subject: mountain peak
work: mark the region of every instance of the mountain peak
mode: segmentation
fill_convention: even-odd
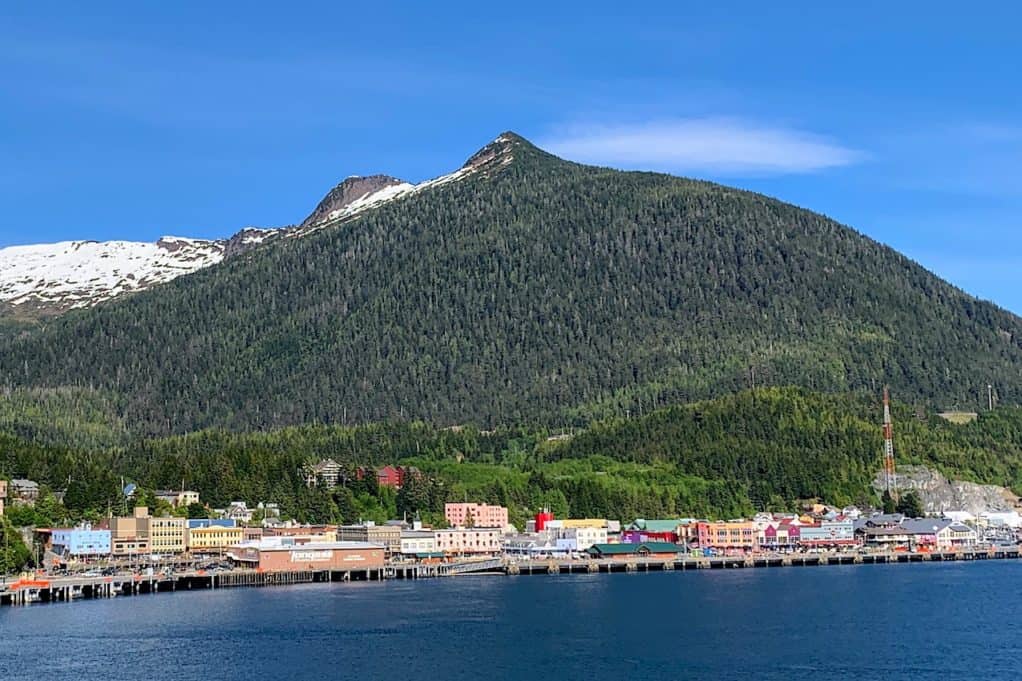
[[[483,147],[469,158],[464,165],[462,169],[477,169],[502,167],[510,163],[521,150],[535,148],[526,139],[511,131],[506,131],[497,136],[494,140]]]
[[[312,212],[302,223],[302,227],[318,224],[337,217],[363,203],[384,190],[408,185],[408,183],[388,175],[378,174],[367,176],[353,175],[346,178],[329,191]]]

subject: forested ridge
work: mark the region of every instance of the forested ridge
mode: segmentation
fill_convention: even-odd
[[[92,517],[123,510],[122,479],[148,490],[185,485],[213,507],[238,499],[280,503],[288,514],[309,521],[383,520],[406,513],[439,518],[443,502],[465,498],[507,505],[519,523],[538,508],[551,507],[560,515],[631,518],[688,515],[723,518],[747,515],[757,510],[795,510],[800,499],[817,498],[836,504],[877,504],[870,484],[879,468],[882,448],[879,401],[856,394],[821,394],[798,388],[761,388],[707,401],[661,408],[642,416],[603,419],[579,430],[442,428],[420,422],[391,422],[352,426],[296,426],[265,432],[236,433],[218,429],[160,438],[128,438],[113,446],[98,444],[120,439],[120,424],[114,420],[104,434],[100,416],[79,440],[69,434],[64,445],[12,435],[23,419],[10,417],[0,429],[0,477],[29,476],[51,489],[65,489],[69,517]],[[1004,407],[982,413],[974,424],[954,425],[914,405],[895,403],[896,456],[900,464],[923,464],[956,479],[1002,485],[1022,493],[1022,408]],[[386,489],[368,489],[354,479],[355,466],[412,465],[424,472],[424,481],[396,494]],[[353,482],[331,493],[304,486],[303,466],[330,457],[343,465]],[[69,400],[66,424],[76,418]]]
[[[875,390],[888,382],[902,398],[938,406],[972,407],[986,401],[986,383],[994,383],[1001,403],[1022,403],[1022,325],[1019,318],[954,288],[897,253],[820,215],[749,192],[652,173],[622,172],[564,162],[511,135],[484,151],[495,158],[484,171],[389,203],[348,222],[302,238],[283,239],[221,264],[136,295],[64,316],[0,340],[0,386],[99,389],[110,395],[131,428],[154,436],[216,427],[243,430],[309,423],[347,424],[419,419],[439,425],[473,423],[483,428],[528,423],[563,426],[721,395],[758,385],[800,385],[819,391]]]

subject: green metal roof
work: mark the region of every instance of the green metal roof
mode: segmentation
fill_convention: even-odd
[[[604,555],[625,555],[636,554],[644,549],[650,553],[658,554],[667,553],[681,553],[686,551],[685,547],[669,542],[646,542],[637,544],[630,543],[608,544],[596,544],[588,549],[589,553]]]

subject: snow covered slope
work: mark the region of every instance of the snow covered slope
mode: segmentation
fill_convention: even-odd
[[[332,189],[300,226],[270,230],[244,229],[229,239],[211,240],[165,237],[154,243],[123,241],[78,241],[0,248],[0,314],[5,305],[24,312],[59,312],[93,305],[126,293],[142,290],[218,263],[225,259],[280,236],[298,237],[342,223],[391,201],[464,178],[478,172],[506,165],[511,162],[515,139],[502,135],[477,153],[455,172],[416,185],[383,175],[349,177]]]
[[[154,244],[125,241],[96,242],[92,241],[74,241],[28,246],[14,246],[0,249],[0,299],[16,306],[44,307],[63,310],[91,305],[127,292],[136,291],[219,262],[224,258],[224,242],[165,237]]]

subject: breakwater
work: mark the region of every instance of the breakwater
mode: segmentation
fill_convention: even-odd
[[[52,577],[32,576],[5,579],[0,585],[0,605],[22,605],[38,602],[68,602],[81,599],[165,593],[182,590],[277,586],[314,583],[436,578],[473,574],[514,576],[745,569],[871,564],[909,564],[914,563],[992,560],[1016,560],[1022,557],[1018,547],[993,549],[964,549],[918,553],[903,552],[763,554],[740,556],[675,556],[580,560],[564,559],[527,560],[508,558],[425,564],[393,563],[381,567],[358,570],[308,570],[277,572],[263,572],[255,570],[193,571],[166,573]]]

